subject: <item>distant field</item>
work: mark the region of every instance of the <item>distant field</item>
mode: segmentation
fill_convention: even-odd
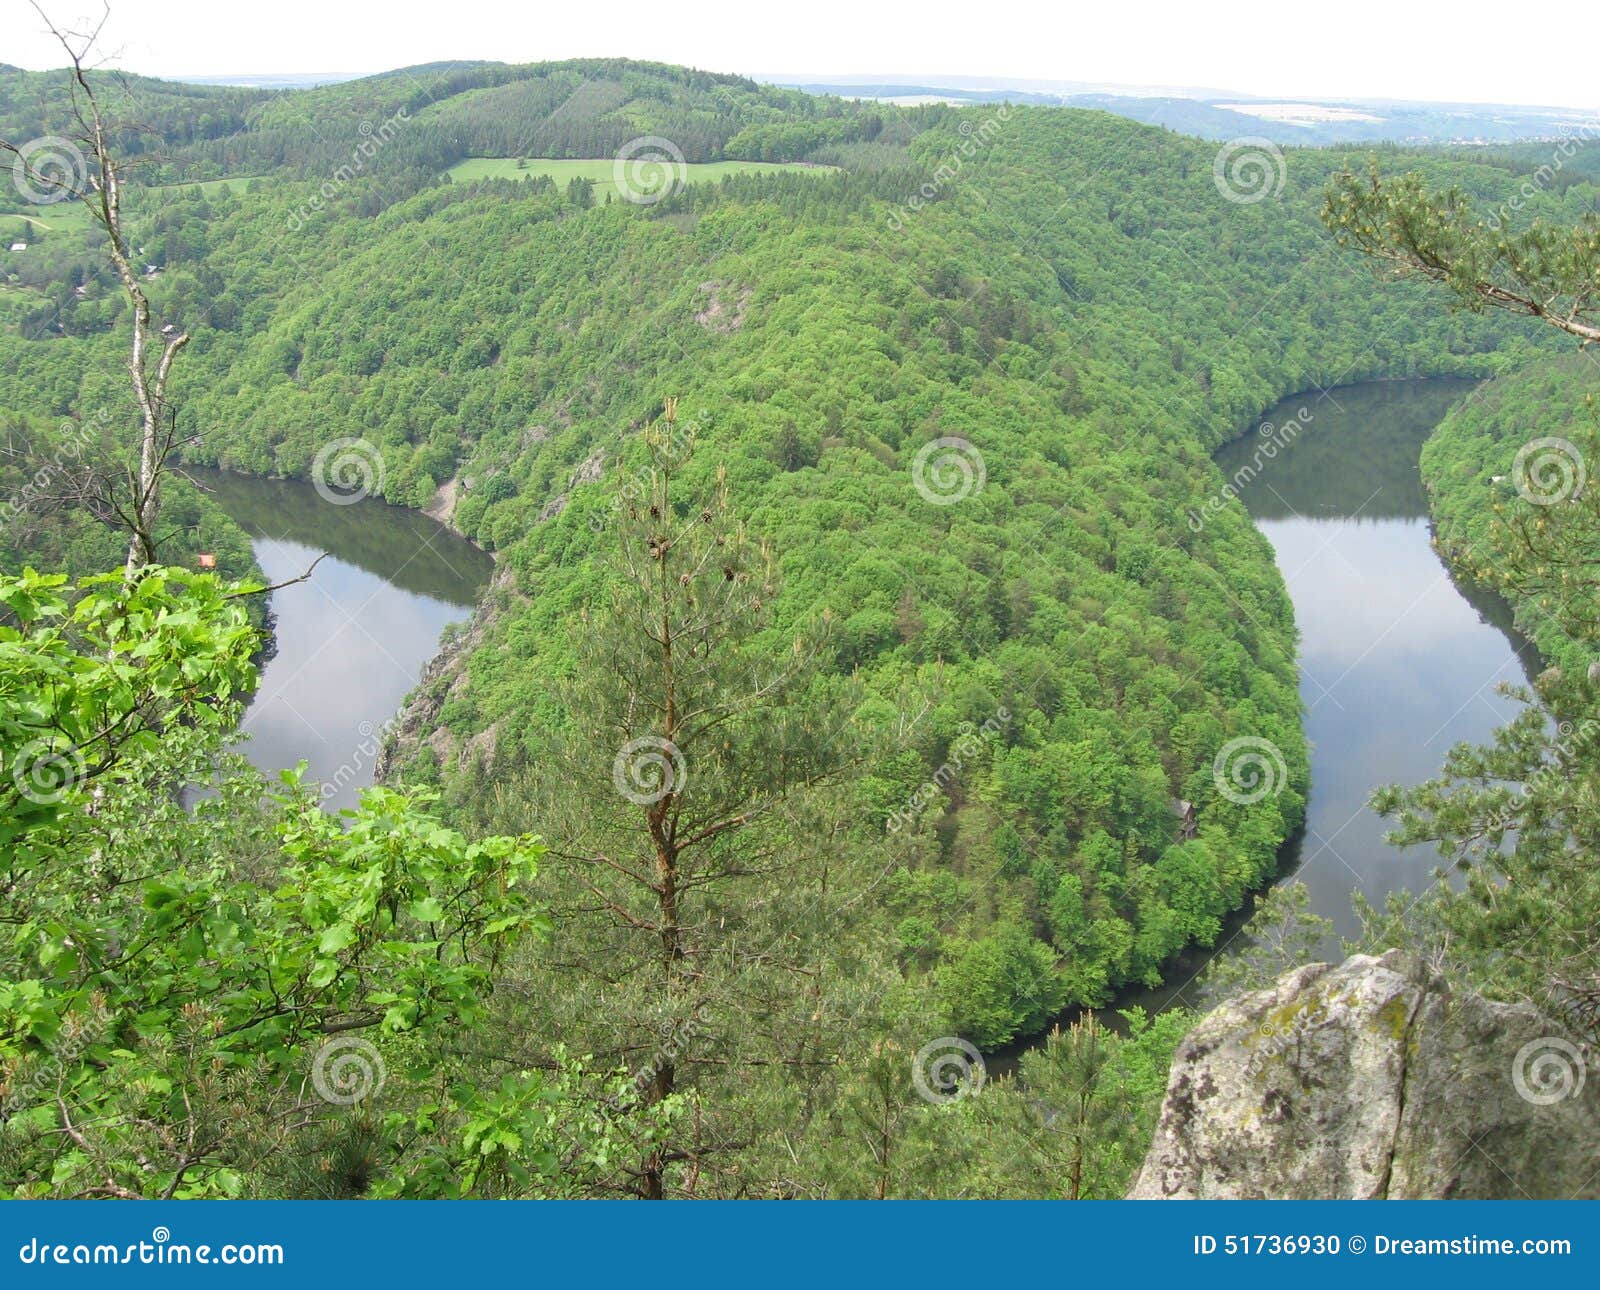
[[[253,177],[245,177],[231,176],[212,180],[180,182],[175,184],[156,186],[158,191],[167,189],[180,190],[197,187],[208,197],[223,189],[234,187],[238,195],[242,195]]]
[[[90,225],[89,212],[78,201],[64,201],[45,206],[32,207],[26,215],[14,211],[0,213],[0,227],[7,236],[22,236],[39,230],[47,235],[53,231],[84,230]]]
[[[14,237],[31,230],[41,230],[47,235],[53,231],[79,231],[87,229],[92,222],[88,211],[78,200],[67,200],[51,204],[31,207],[26,214],[13,210],[0,212],[0,233]],[[250,178],[231,177],[202,181],[196,181],[156,187],[153,191],[182,190],[197,187],[210,197],[222,189],[232,186],[241,196]]]
[[[543,175],[551,177],[561,189],[574,178],[593,180],[596,201],[603,204],[608,195],[616,195],[613,158],[587,160],[527,159],[519,169],[517,158],[471,158],[459,163],[448,171],[453,181],[468,182],[485,179],[524,179]],[[712,163],[688,163],[681,167],[685,183],[714,181],[733,174],[790,171],[817,174],[828,172],[834,168],[800,163],[770,163],[739,161],[724,161]],[[641,178],[651,179],[651,168],[640,166]]]

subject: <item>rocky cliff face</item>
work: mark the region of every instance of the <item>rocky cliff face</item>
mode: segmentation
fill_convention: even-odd
[[[1408,955],[1393,950],[1379,958],[1355,956],[1341,965],[1313,964],[1284,975],[1273,987],[1229,1001],[1207,1016],[1181,1044],[1175,1056],[1157,1133],[1129,1197],[1133,1198],[1504,1198],[1595,1197],[1600,1189],[1600,1079],[1587,1080],[1588,1054],[1561,1027],[1533,1010],[1452,991],[1442,977]]]

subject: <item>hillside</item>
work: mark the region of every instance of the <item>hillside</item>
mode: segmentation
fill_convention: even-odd
[[[358,441],[384,500],[437,511],[499,560],[479,613],[415,694],[389,758],[388,785],[437,792],[440,820],[413,821],[386,795],[358,834],[416,844],[388,918],[438,924],[446,906],[433,895],[463,854],[498,936],[508,855],[537,846],[550,938],[456,970],[441,949],[414,999],[369,1001],[406,1055],[415,1100],[425,1096],[440,1030],[412,1042],[408,1011],[441,996],[474,1022],[447,1050],[452,1069],[546,1071],[578,1084],[631,1071],[706,1101],[671,1169],[631,1138],[642,1195],[704,1150],[718,1195],[885,1194],[852,1150],[854,1122],[930,1035],[991,1052],[1131,983],[1154,984],[1179,950],[1219,939],[1225,919],[1272,876],[1309,791],[1291,610],[1270,550],[1209,456],[1285,396],[1375,377],[1504,373],[1555,348],[1530,322],[1441,310],[1423,290],[1382,284],[1318,222],[1326,182],[1357,153],[1226,149],[1100,112],[1056,107],[876,108],[658,64],[594,60],[542,65],[440,64],[285,94],[153,85],[149,102],[179,118],[128,213],[159,313],[194,334],[175,381],[188,461],[303,479],[330,443]],[[603,691],[620,651],[602,629],[630,589],[617,555],[642,509],[664,426],[694,438],[667,520],[739,521],[726,563],[697,569],[752,596],[750,636],[700,667],[747,665],[764,694],[800,655],[815,663],[762,730],[731,726],[716,767],[757,798],[792,775],[779,734],[837,757],[825,793],[805,795],[689,896],[694,955],[666,946],[669,1000],[638,993],[651,969],[640,913],[587,875],[585,862],[637,876],[584,831],[622,787],[604,739],[587,740],[584,680]],[[33,465],[89,426],[126,416],[124,307],[86,230],[63,223],[8,259],[0,409]],[[1001,1121],[905,1114],[926,1153],[899,1167],[926,1189],[947,1141],[960,1141],[972,1194],[1014,1194],[1038,1183],[1008,1152],[1038,1109],[1013,1089]],[[1113,1068],[1130,1091],[1090,1193],[1121,1194],[1181,1015],[1118,1038]],[[744,161],[804,165],[633,191],[620,169],[611,202],[538,171],[537,160],[600,161],[644,141],[655,165]],[[0,552],[82,571],[105,559],[105,533],[69,510]],[[308,992],[343,975],[300,959],[309,944],[428,960],[351,922],[280,938]],[[175,488],[172,518],[238,574],[247,550],[227,520]],[[1516,192],[1514,168],[1428,155],[1427,173],[1497,202]],[[341,856],[335,823],[291,825],[298,881]],[[1238,792],[1224,760],[1241,746],[1263,758],[1274,792]],[[1034,1086],[1061,1079],[1083,1030],[1030,1053]],[[255,1162],[247,1186],[312,1190],[292,1162]],[[25,84],[0,77],[0,119],[27,128]],[[442,1183],[437,1170],[388,1174],[395,1195]],[[465,158],[499,159],[514,177],[473,178]],[[248,937],[231,924],[215,944],[249,962]],[[174,953],[212,954],[202,924]],[[485,1115],[474,1085],[454,1110]],[[574,777],[573,745],[594,763]]]
[[[1528,541],[1519,526],[1508,524],[1519,496],[1536,499],[1545,512],[1532,521],[1556,533],[1569,529],[1576,540],[1587,541],[1587,517],[1570,515],[1559,503],[1582,496],[1594,453],[1597,425],[1595,401],[1600,385],[1592,358],[1576,354],[1529,365],[1482,386],[1441,424],[1425,450],[1421,462],[1442,549],[1461,568],[1504,593],[1515,607],[1517,627],[1536,644],[1542,657],[1578,675],[1593,661],[1593,648],[1582,640],[1591,617],[1578,586],[1515,581],[1506,577],[1507,556]]]
[[[906,705],[929,718],[858,782],[867,833],[883,828],[948,756],[962,724],[1014,714],[995,754],[922,813],[888,903],[910,967],[963,963],[1012,934],[1061,958],[1048,1006],[1001,998],[1002,1020],[975,1027],[983,1044],[1040,1026],[1059,1005],[1102,1000],[1121,981],[1152,981],[1174,950],[1216,936],[1221,918],[1272,870],[1278,844],[1297,825],[1304,782],[1287,604],[1263,542],[1233,508],[1194,531],[1185,517],[1221,484],[1206,454],[1282,394],[1385,374],[1486,372],[1517,329],[1421,308],[1414,294],[1385,295],[1327,244],[1313,211],[1336,154],[1290,153],[1281,193],[1260,204],[1226,201],[1214,182],[1212,147],[1086,111],[928,109],[851,153],[839,175],[749,176],[689,187],[655,205],[581,209],[541,180],[440,185],[385,205],[382,169],[322,199],[289,182],[212,195],[184,187],[150,200],[170,307],[188,326],[213,323],[185,376],[186,413],[207,430],[196,459],[260,473],[303,475],[323,443],[365,437],[382,452],[384,496],[419,508],[450,483],[458,528],[502,555],[507,572],[468,653],[437,679],[421,705],[465,746],[494,731],[494,764],[410,768],[451,788],[463,817],[482,827],[540,827],[507,803],[563,718],[547,683],[568,667],[563,623],[598,591],[590,564],[606,542],[607,472],[638,461],[633,432],[674,392],[783,565],[782,623],[833,611],[835,670],[864,679],[880,726]],[[420,149],[448,116],[504,124],[513,101],[536,117],[591,67],[564,67],[447,97],[394,137]],[[756,117],[776,94],[640,68],[679,97],[674,116],[627,116],[627,130]],[[1283,748],[1293,792],[1244,808],[1222,799],[1211,770],[1218,748],[1245,737]],[[931,505],[911,483],[928,444],[944,437],[971,443],[985,486],[955,506]],[[401,74],[287,96],[262,118],[287,125],[298,103],[388,111],[412,84]],[[71,406],[72,340],[12,345],[27,385]],[[1197,803],[1199,837],[1177,842],[1170,800]],[[1494,184],[1500,172],[1462,170],[1470,182]],[[433,72],[470,80],[502,71]]]

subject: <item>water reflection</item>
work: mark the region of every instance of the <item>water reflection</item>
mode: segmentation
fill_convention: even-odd
[[[369,500],[341,507],[325,503],[308,484],[257,479],[212,471],[191,471],[192,476],[241,524],[268,579],[275,583],[299,576],[324,551],[329,553],[307,582],[281,589],[271,596],[277,646],[243,721],[250,760],[269,772],[307,760],[309,776],[332,786],[327,802],[331,810],[353,805],[359,788],[370,784],[382,733],[436,651],[445,627],[468,617],[494,566],[487,555],[424,516]]]
[[[1304,835],[1285,848],[1284,871],[1307,885],[1313,909],[1346,936],[1359,929],[1350,902],[1356,889],[1380,905],[1390,891],[1421,891],[1431,883],[1440,859],[1431,848],[1394,849],[1382,840],[1388,826],[1365,805],[1374,789],[1386,783],[1414,784],[1437,775],[1448,748],[1457,742],[1485,742],[1518,708],[1495,691],[1502,682],[1523,683],[1537,663],[1531,649],[1511,632],[1505,603],[1485,592],[1463,593],[1430,545],[1431,531],[1417,464],[1422,443],[1450,406],[1471,388],[1467,382],[1372,383],[1289,400],[1264,416],[1275,423],[1307,406],[1311,421],[1290,446],[1240,490],[1242,499],[1271,543],[1288,586],[1300,634],[1301,693],[1311,754],[1311,789]],[[1248,438],[1217,453],[1220,468],[1229,475],[1251,458]]]

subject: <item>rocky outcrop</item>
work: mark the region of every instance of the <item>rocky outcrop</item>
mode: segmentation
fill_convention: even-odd
[[[750,287],[733,288],[723,283],[708,281],[700,284],[699,293],[704,302],[695,315],[695,320],[702,328],[726,334],[739,330],[744,324],[749,304],[753,293]]]
[[[551,498],[540,511],[536,522],[544,523],[560,515],[568,505],[573,489],[580,485],[598,482],[604,475],[605,453],[603,449],[597,449],[577,467],[570,477],[566,489]]]
[[[1600,1186],[1600,1081],[1587,1079],[1588,1054],[1558,1025],[1528,1006],[1504,1004],[1450,989],[1443,977],[1411,956],[1393,950],[1380,958],[1355,956],[1340,965],[1314,964],[1289,972],[1271,988],[1229,1000],[1202,1020],[1176,1051],[1158,1128],[1130,1198],[1509,1198],[1594,1197]]]
[[[461,693],[468,683],[467,660],[483,644],[501,598],[516,596],[514,571],[507,565],[499,565],[467,629],[452,639],[426,664],[416,686],[390,727],[375,764],[375,782],[386,783],[394,772],[425,745],[431,748],[440,766],[460,766],[474,756],[493,762],[499,729],[493,726],[468,740],[462,741],[443,725],[443,707],[450,698]]]
[[[454,516],[462,489],[462,482],[459,476],[453,476],[437,487],[429,502],[423,509],[423,513],[429,517],[459,533],[454,524]]]

